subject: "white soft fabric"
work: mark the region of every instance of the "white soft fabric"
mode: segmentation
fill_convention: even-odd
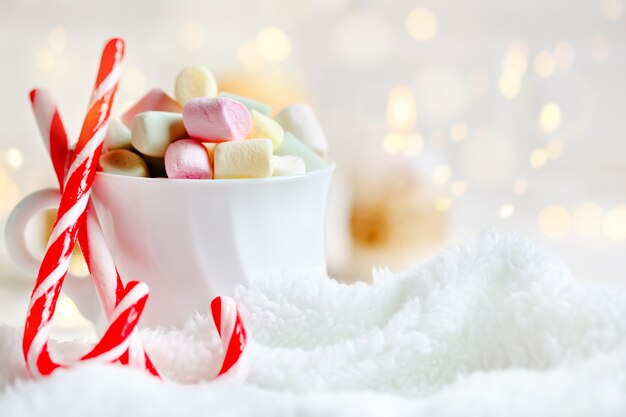
[[[372,284],[342,284],[325,277],[292,272],[239,290],[236,297],[252,339],[248,355],[251,365],[247,384],[216,380],[208,383],[218,368],[222,348],[212,323],[205,317],[193,317],[183,329],[166,331],[144,330],[142,335],[150,355],[169,380],[163,383],[141,372],[117,366],[84,365],[76,369],[59,371],[41,382],[26,379],[20,352],[20,330],[5,326],[0,329],[0,415],[97,416],[175,415],[180,416],[291,416],[406,416],[626,416],[626,292],[617,289],[592,287],[573,281],[566,267],[545,248],[514,236],[500,237],[490,234],[473,241],[441,251],[437,257],[404,273],[376,272]],[[71,356],[87,348],[82,342],[53,345],[54,351]]]

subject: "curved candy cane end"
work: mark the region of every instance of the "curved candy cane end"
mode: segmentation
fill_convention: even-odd
[[[235,303],[230,297],[216,297],[211,303],[211,311],[214,322],[221,339],[224,351],[224,357],[221,369],[218,374],[218,377],[226,373],[239,362],[246,347],[247,341],[247,337],[245,327]]]

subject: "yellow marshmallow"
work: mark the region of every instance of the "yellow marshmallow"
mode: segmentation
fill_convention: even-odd
[[[280,124],[271,118],[255,110],[251,110],[252,127],[246,139],[255,139],[259,138],[270,139],[272,143],[272,149],[275,150],[282,144],[284,137],[284,131]]]
[[[272,142],[268,139],[250,139],[252,140],[234,141],[228,141],[217,144],[214,151],[214,179],[237,178],[261,178],[271,176],[273,171],[272,162]]]
[[[217,82],[212,73],[207,69],[199,65],[193,65],[184,68],[177,76],[175,84],[175,95],[178,102],[184,106],[190,98],[205,97],[216,97],[218,92]]]

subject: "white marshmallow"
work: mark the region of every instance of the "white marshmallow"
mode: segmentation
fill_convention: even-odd
[[[231,141],[219,143],[215,148],[214,153],[214,178],[218,179],[233,178],[260,178],[272,176],[272,141],[268,139],[250,139],[241,141]]]
[[[272,158],[273,170],[273,176],[286,176],[304,174],[306,171],[305,163],[301,158],[293,156],[278,156],[274,155]]]
[[[284,130],[290,132],[321,156],[326,156],[328,149],[327,141],[322,129],[312,109],[308,106],[304,104],[293,104],[284,108],[276,115],[275,120],[280,123]]]
[[[120,119],[111,119],[107,129],[107,134],[103,146],[105,151],[120,149],[132,149],[131,138],[131,131]]]

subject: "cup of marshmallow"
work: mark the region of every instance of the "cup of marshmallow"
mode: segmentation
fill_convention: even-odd
[[[270,106],[246,97],[219,91],[216,80],[209,70],[201,66],[188,66],[177,75],[173,97],[159,89],[153,89],[109,121],[91,195],[91,199],[108,251],[100,251],[111,255],[123,281],[140,280],[150,287],[150,298],[139,322],[140,326],[182,325],[195,311],[206,311],[207,301],[217,296],[232,296],[238,286],[248,284],[257,279],[267,279],[289,271],[305,272],[325,270],[325,221],[326,199],[334,168],[326,159],[327,143],[323,132],[311,108],[303,104],[288,105],[274,116]],[[26,245],[25,232],[28,219],[44,208],[59,207],[60,194],[58,189],[46,189],[28,195],[15,209],[9,239],[22,267],[36,276],[41,261],[31,254]],[[94,291],[84,291],[80,279],[70,279],[66,284],[83,315],[97,323],[105,323]]]
[[[118,117],[110,121],[99,165],[101,172],[138,177],[166,177],[170,179],[194,179],[199,180],[255,178],[298,175],[324,168],[327,164],[325,159],[328,147],[325,136],[311,108],[304,104],[289,104],[272,118],[272,109],[269,105],[249,98],[226,92],[219,92],[215,76],[207,69],[198,65],[185,67],[175,79],[175,99],[159,89],[151,90]]]
[[[176,78],[173,97],[159,89],[153,89],[110,121],[93,188],[93,203],[106,240],[123,279],[140,279],[149,285],[152,293],[139,325],[180,325],[195,311],[205,311],[207,298],[222,295],[233,295],[237,286],[291,271],[300,272],[325,271],[325,221],[326,199],[335,164],[326,161],[327,141],[312,109],[304,104],[289,104],[274,116],[270,105],[227,92],[219,92],[216,80],[209,70],[200,65],[183,68]]]

